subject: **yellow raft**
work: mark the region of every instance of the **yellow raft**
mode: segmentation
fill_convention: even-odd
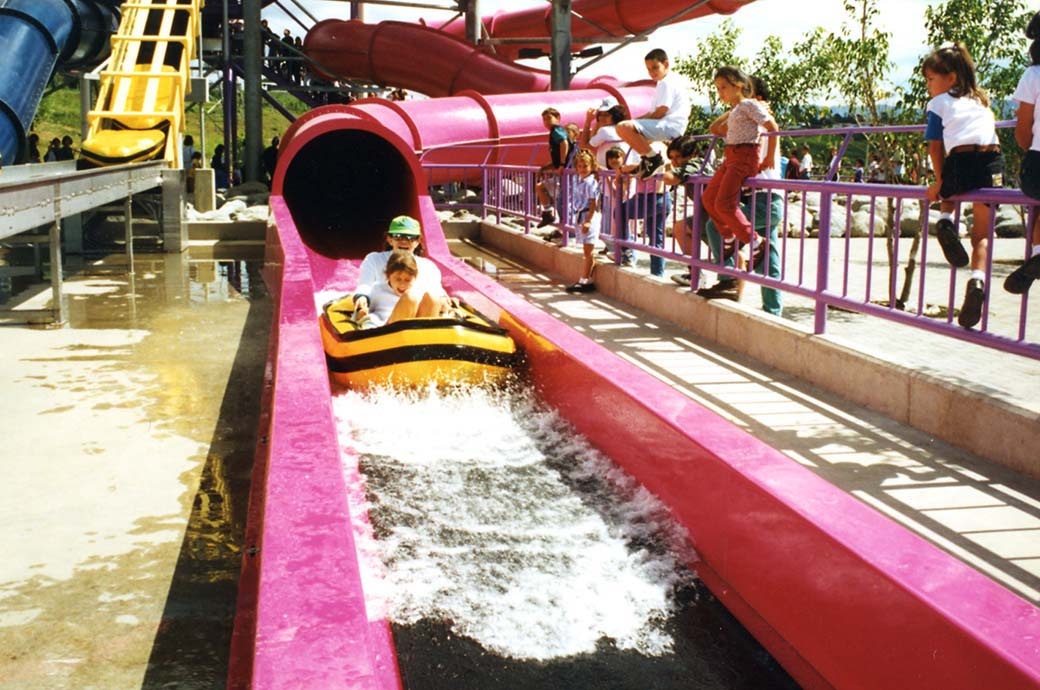
[[[407,319],[373,329],[360,329],[352,319],[354,307],[351,295],[324,304],[319,320],[326,360],[333,379],[340,384],[358,388],[380,385],[407,387],[424,386],[428,384],[471,384],[500,383],[517,365],[520,359],[515,343],[505,330],[467,304],[461,303],[456,316]]]

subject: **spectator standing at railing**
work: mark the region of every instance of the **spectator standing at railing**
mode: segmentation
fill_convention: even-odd
[[[705,188],[701,198],[704,207],[725,240],[734,239],[744,245],[751,240],[751,224],[739,207],[740,192],[746,178],[777,165],[776,156],[777,136],[767,137],[767,153],[764,158],[760,156],[759,144],[762,130],[774,132],[778,129],[776,122],[764,103],[753,98],[750,78],[736,67],[724,66],[715,71],[715,82],[720,100],[732,107],[708,128],[714,134],[725,136],[725,158]]]
[[[649,245],[663,250],[667,221],[671,210],[670,195],[662,177],[644,178],[640,174],[635,181],[635,189],[633,195],[622,204],[621,213],[621,234],[624,239],[629,239],[632,234],[629,226],[632,220],[641,219],[646,240]],[[657,277],[664,277],[664,259],[651,253],[650,260],[650,273]],[[634,174],[643,169],[637,165],[622,168],[623,173]],[[634,259],[630,256],[621,262],[623,266],[634,265]]]
[[[569,199],[576,230],[576,240],[582,244],[583,250],[582,272],[578,281],[565,289],[569,292],[590,292],[596,290],[592,280],[594,265],[594,254],[595,244],[599,238],[601,219],[599,200],[601,195],[599,181],[597,174],[598,166],[592,152],[582,151],[575,156],[576,181]]]
[[[600,101],[598,105],[587,110],[585,122],[577,140],[581,147],[593,151],[598,165],[602,168],[607,168],[606,152],[611,148],[618,145],[622,140],[617,131],[617,125],[628,117],[627,110],[612,96],[608,96]]]
[[[788,159],[788,163],[785,172],[785,179],[802,179],[800,159],[797,154],[797,149],[791,149]]]
[[[627,109],[612,96],[607,96],[596,106],[587,110],[584,125],[578,137],[579,146],[592,151],[599,167],[603,169],[610,169],[607,158],[607,152],[623,142],[617,132],[616,126],[628,117]],[[612,222],[616,207],[612,204],[615,195],[603,194],[601,236],[612,236]],[[619,165],[625,166],[638,161],[638,155],[629,147],[626,154],[623,148]],[[629,258],[632,250],[627,250]]]
[[[884,174],[883,174],[879,156],[875,154],[871,156],[871,157],[868,169],[868,182],[873,183],[884,183]]]
[[[38,134],[32,131],[27,138],[28,148],[27,163],[41,163],[41,156],[39,148],[39,143],[40,139]]]
[[[609,227],[608,223],[612,223],[614,214],[620,217],[620,211],[628,196],[628,190],[631,180],[630,176],[622,171],[625,169],[633,169],[637,163],[629,163],[625,150],[620,146],[613,146],[606,152],[605,156],[607,163],[606,168],[613,172],[613,177],[609,178],[609,184],[603,186],[602,203],[603,208],[601,226],[601,239],[605,233],[604,227]],[[634,266],[634,253],[630,247],[622,247],[620,265],[625,266]],[[630,240],[627,223],[620,223],[620,239]],[[603,253],[608,253],[610,249],[605,247]]]
[[[811,179],[814,162],[808,145],[803,145],[801,150],[802,154],[800,161],[801,179]]]
[[[831,158],[828,167],[828,173],[831,181],[838,181],[840,178],[840,161],[838,157],[838,150],[835,146],[830,149]]]
[[[751,190],[750,194],[743,195],[740,201],[745,214],[751,213],[754,229],[760,239],[751,255],[752,270],[776,279],[780,279],[780,262],[778,228],[781,221],[783,209],[783,195],[775,190]],[[709,221],[705,229],[711,251],[716,261],[730,267],[736,266],[743,268],[740,253],[730,251],[728,256],[722,239],[714,223]],[[738,300],[743,289],[743,281],[727,276],[722,278],[712,287],[698,290],[697,294],[708,299],[724,298]],[[764,140],[759,143],[759,155],[763,164],[772,151],[774,165],[762,168],[757,177],[763,180],[780,180],[779,162],[780,152],[779,146],[772,147]],[[763,310],[779,317],[782,312],[782,294],[774,288],[762,286],[761,291]],[[767,86],[762,79],[752,76],[751,80],[755,99],[768,105],[769,94]]]
[[[1040,11],[1033,16],[1026,29],[1026,36],[1032,40],[1029,50],[1031,65],[1024,72],[1012,97],[1019,105],[1016,115],[1015,138],[1020,147],[1026,151],[1020,173],[1022,192],[1031,198],[1040,200],[1040,107],[1037,107],[1040,100]],[[1028,291],[1034,280],[1040,279],[1040,213],[1036,213],[1032,227],[1030,257],[1004,280],[1004,289],[1014,294],[1022,294]]]
[[[671,167],[665,171],[663,179],[666,185],[676,190],[676,207],[686,209],[687,204],[678,202],[680,191],[690,177],[699,173],[702,161],[697,159],[697,144],[691,135],[683,135],[672,140],[668,145],[667,154]],[[692,214],[688,215],[684,213],[683,217],[675,221],[672,226],[673,236],[683,254],[692,254],[694,218]],[[691,273],[687,271],[680,274],[671,275],[671,280],[680,285],[688,287],[691,283]]]
[[[853,173],[853,182],[860,183],[864,182],[864,160],[861,158],[856,159],[854,168]]]
[[[544,127],[549,131],[548,144],[551,161],[540,168],[540,178],[536,184],[536,194],[541,207],[541,219],[537,227],[541,228],[556,221],[556,214],[554,208],[554,200],[559,186],[560,176],[562,172],[570,150],[570,144],[566,131],[560,124],[560,114],[558,110],[550,107],[545,109],[541,115]]]
[[[294,64],[293,58],[295,43],[289,28],[283,29],[283,35],[281,39],[282,46],[280,52],[287,59],[281,60],[281,74],[284,79],[290,80]]]
[[[645,65],[650,78],[657,84],[649,111],[636,118],[618,123],[617,130],[620,138],[640,155],[639,174],[644,179],[654,176],[665,166],[663,156],[652,148],[652,142],[666,142],[684,133],[687,127],[691,108],[687,87],[680,76],[670,70],[669,60],[666,52],[658,47],[645,55]]]
[[[940,200],[940,217],[936,224],[936,233],[945,258],[952,266],[963,267],[969,265],[969,257],[960,240],[953,218],[956,204],[945,199],[979,189],[1001,187],[1004,166],[995,128],[995,119],[986,94],[978,85],[973,60],[963,42],[940,47],[923,60],[922,71],[931,100],[927,106],[927,122],[925,136],[936,177],[927,194],[931,201]],[[986,294],[985,282],[988,253],[988,233],[993,210],[987,203],[975,202],[973,206],[971,273],[958,319],[961,327],[970,328],[980,321]]]
[[[58,152],[61,147],[61,139],[55,137],[50,140],[47,151],[44,156],[44,162],[55,162],[59,160],[58,156]]]

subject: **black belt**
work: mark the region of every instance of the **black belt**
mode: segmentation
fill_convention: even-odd
[[[999,144],[993,144],[991,145],[962,145],[954,147],[949,151],[949,154],[968,152],[1000,152],[1001,148]]]

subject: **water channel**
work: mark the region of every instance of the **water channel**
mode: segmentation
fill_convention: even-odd
[[[689,569],[697,556],[665,507],[581,438],[553,411],[542,405],[528,386],[508,390],[421,391],[416,393],[341,391],[334,399],[347,478],[356,477],[349,490],[369,602],[392,621],[402,675],[407,690],[434,688],[633,688],[659,690],[674,688],[750,689],[798,687],[715,599]]]

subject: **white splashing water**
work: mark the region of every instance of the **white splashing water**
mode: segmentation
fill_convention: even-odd
[[[607,637],[618,647],[654,657],[672,652],[672,638],[664,623],[676,608],[673,592],[694,578],[684,565],[695,558],[682,531],[656,499],[575,434],[556,414],[541,407],[530,395],[475,388],[452,392],[346,391],[333,399],[353,511],[370,513],[379,540],[368,523],[356,515],[354,523],[368,603],[400,625],[427,619],[449,621],[456,634],[468,636],[495,653],[519,659],[545,660],[595,651],[598,641]],[[356,473],[359,458],[364,475]]]

